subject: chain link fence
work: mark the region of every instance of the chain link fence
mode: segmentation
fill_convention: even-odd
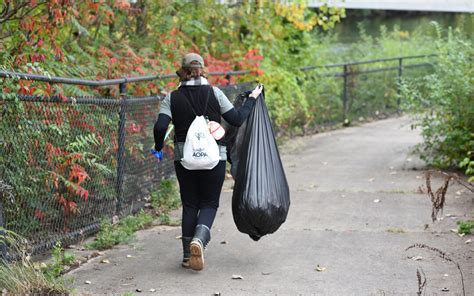
[[[1,122],[0,127],[0,179],[2,186],[0,190],[0,227],[21,235],[27,239],[31,254],[37,254],[52,248],[58,240],[66,244],[96,232],[102,219],[123,216],[135,213],[143,207],[163,178],[170,177],[174,172],[172,144],[164,146],[164,160],[159,163],[149,151],[154,147],[153,127],[158,115],[161,96],[139,97],[123,96],[119,98],[93,97],[45,97],[25,95],[17,95],[15,99],[0,101]],[[251,87],[251,82],[220,87],[231,100],[239,93]]]
[[[50,249],[59,240],[66,244],[96,232],[102,219],[109,219],[135,213],[143,207],[162,179],[174,174],[172,135],[164,149],[164,160],[158,163],[149,150],[154,147],[153,126],[158,114],[161,96],[135,97],[125,95],[126,83],[137,82],[170,77],[143,77],[112,80],[110,84],[119,84],[121,97],[43,97],[17,94],[14,99],[0,99],[0,236],[3,227],[26,238],[34,255]],[[322,125],[373,115],[379,112],[394,113],[400,110],[400,98],[397,84],[402,78],[402,70],[411,69],[410,77],[421,76],[431,64],[424,63],[401,65],[406,57],[317,67],[308,67],[301,69],[305,74],[303,83],[310,103],[318,108],[315,115],[315,124]],[[93,86],[106,85],[107,82],[88,81],[57,77],[48,77],[0,71],[0,77],[17,76],[24,79]],[[220,87],[231,101],[241,92],[251,89],[255,83],[240,83]],[[371,63],[392,63],[387,67],[368,67]],[[7,251],[0,241],[0,254],[6,255]],[[241,70],[232,74],[236,75],[249,73]],[[341,68],[343,72],[333,72],[333,68]],[[227,73],[210,73],[216,75],[223,75]],[[313,98],[319,103],[310,102]]]

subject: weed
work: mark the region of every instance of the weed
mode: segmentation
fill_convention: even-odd
[[[424,244],[420,244],[416,243],[406,248],[405,251],[407,251],[411,249],[416,248],[428,250],[434,253],[439,257],[445,260],[454,264],[457,268],[460,274],[462,290],[464,296],[467,294],[465,294],[465,290],[464,279],[463,274],[459,264],[448,256],[446,253],[438,249]],[[418,277],[418,272],[417,272],[419,291],[420,293],[420,282],[424,286],[422,287],[423,289],[426,284],[426,278],[423,272],[424,279],[423,283],[420,277]]]
[[[76,258],[74,254],[70,252],[65,252],[63,248],[61,247],[61,243],[58,241],[52,250],[52,263],[46,265],[42,270],[45,275],[50,278],[58,278],[66,271],[66,267],[75,264]]]
[[[10,253],[14,253],[19,255],[19,259],[11,263],[0,258],[0,290],[2,294],[22,295],[31,294],[45,295],[56,294],[66,295],[70,293],[64,280],[60,278],[48,275],[35,266],[31,261],[26,252],[26,240],[13,233],[0,228],[0,231],[5,231],[5,235],[0,237],[0,244],[4,244],[8,246]]]
[[[387,232],[392,233],[397,233],[401,234],[402,233],[406,233],[406,231],[405,230],[401,228],[396,228],[396,227],[394,228],[390,228],[386,230]]]
[[[456,174],[449,174],[442,171],[436,171],[432,170],[426,172],[426,182],[427,192],[432,202],[432,222],[436,221],[439,212],[443,210],[445,201],[446,193],[449,186],[451,180],[456,182],[472,192],[474,192],[474,186],[471,184],[466,182]],[[434,193],[431,186],[431,177],[434,173],[444,177],[444,184],[435,191]]]
[[[433,193],[431,186],[431,173],[429,170],[426,174],[426,184],[427,190],[432,202],[432,213],[431,217],[433,222],[436,221],[439,212],[443,210],[445,201],[445,196],[450,182],[452,178],[450,175],[446,176],[444,182],[443,186],[437,189],[435,193]]]
[[[86,245],[87,248],[91,249],[95,249],[102,250],[110,248],[117,244],[128,243],[133,237],[135,232],[141,229],[143,229],[151,225],[154,219],[152,215],[148,214],[141,210],[138,215],[134,216],[128,216],[123,219],[117,224],[113,225],[110,221],[106,219],[102,220],[100,230],[95,239],[92,243]]]
[[[474,220],[465,220],[467,221],[459,220],[461,221],[457,221],[458,227],[458,233],[461,234],[470,234],[473,232],[471,232],[474,227]]]
[[[161,181],[159,186],[156,190],[151,193],[151,201],[153,208],[159,211],[160,214],[168,214],[172,210],[178,208],[181,204],[180,199],[176,185],[176,181],[175,178],[169,178]]]
[[[426,275],[425,274],[422,268],[418,269],[417,270],[418,289],[417,295],[420,296],[422,295],[427,283]]]

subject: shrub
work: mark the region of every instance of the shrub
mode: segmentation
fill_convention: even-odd
[[[436,43],[439,56],[435,68],[435,72],[420,79],[411,81],[404,81],[402,87],[403,91],[402,95],[408,99],[407,109],[416,113],[418,119],[416,125],[420,127],[424,141],[418,148],[422,158],[432,165],[439,167],[465,167],[467,174],[472,174],[474,141],[474,69],[472,65],[472,59],[474,55],[474,49],[471,40],[465,38],[460,31],[448,29],[447,37],[442,38],[442,29],[436,25],[439,37]]]

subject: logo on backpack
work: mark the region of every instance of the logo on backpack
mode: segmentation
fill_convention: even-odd
[[[201,132],[197,132],[199,133],[195,133],[195,137],[199,140],[198,141],[202,140],[200,139],[205,137],[205,134]]]
[[[193,153],[193,157],[196,158],[200,158],[209,156],[207,154],[207,153],[200,148],[200,149],[195,150]]]
[[[220,155],[219,148],[213,136],[210,134],[207,123],[203,116],[196,116],[194,120],[189,127],[183,149],[183,158],[181,159],[181,163],[186,169],[193,170],[206,170],[213,169],[218,163],[220,159]]]

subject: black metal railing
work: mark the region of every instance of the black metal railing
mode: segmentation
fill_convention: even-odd
[[[396,109],[397,113],[400,113],[400,86],[404,69],[424,67],[429,67],[433,65],[432,58],[437,57],[437,54],[423,55],[403,56],[397,57],[376,59],[363,61],[359,61],[318,66],[306,66],[299,69],[304,72],[309,72],[312,70],[319,70],[315,75],[319,77],[343,77],[342,88],[342,120],[343,122],[347,120],[349,97],[349,77],[354,76],[363,75],[375,73],[397,71],[397,75],[394,81],[396,82],[396,88],[397,104]],[[396,66],[385,67],[363,68],[362,66],[385,63],[389,63],[391,62],[396,62]],[[405,64],[405,60],[430,60],[428,62]],[[323,72],[327,69],[331,69],[333,68],[342,68],[342,72]]]

